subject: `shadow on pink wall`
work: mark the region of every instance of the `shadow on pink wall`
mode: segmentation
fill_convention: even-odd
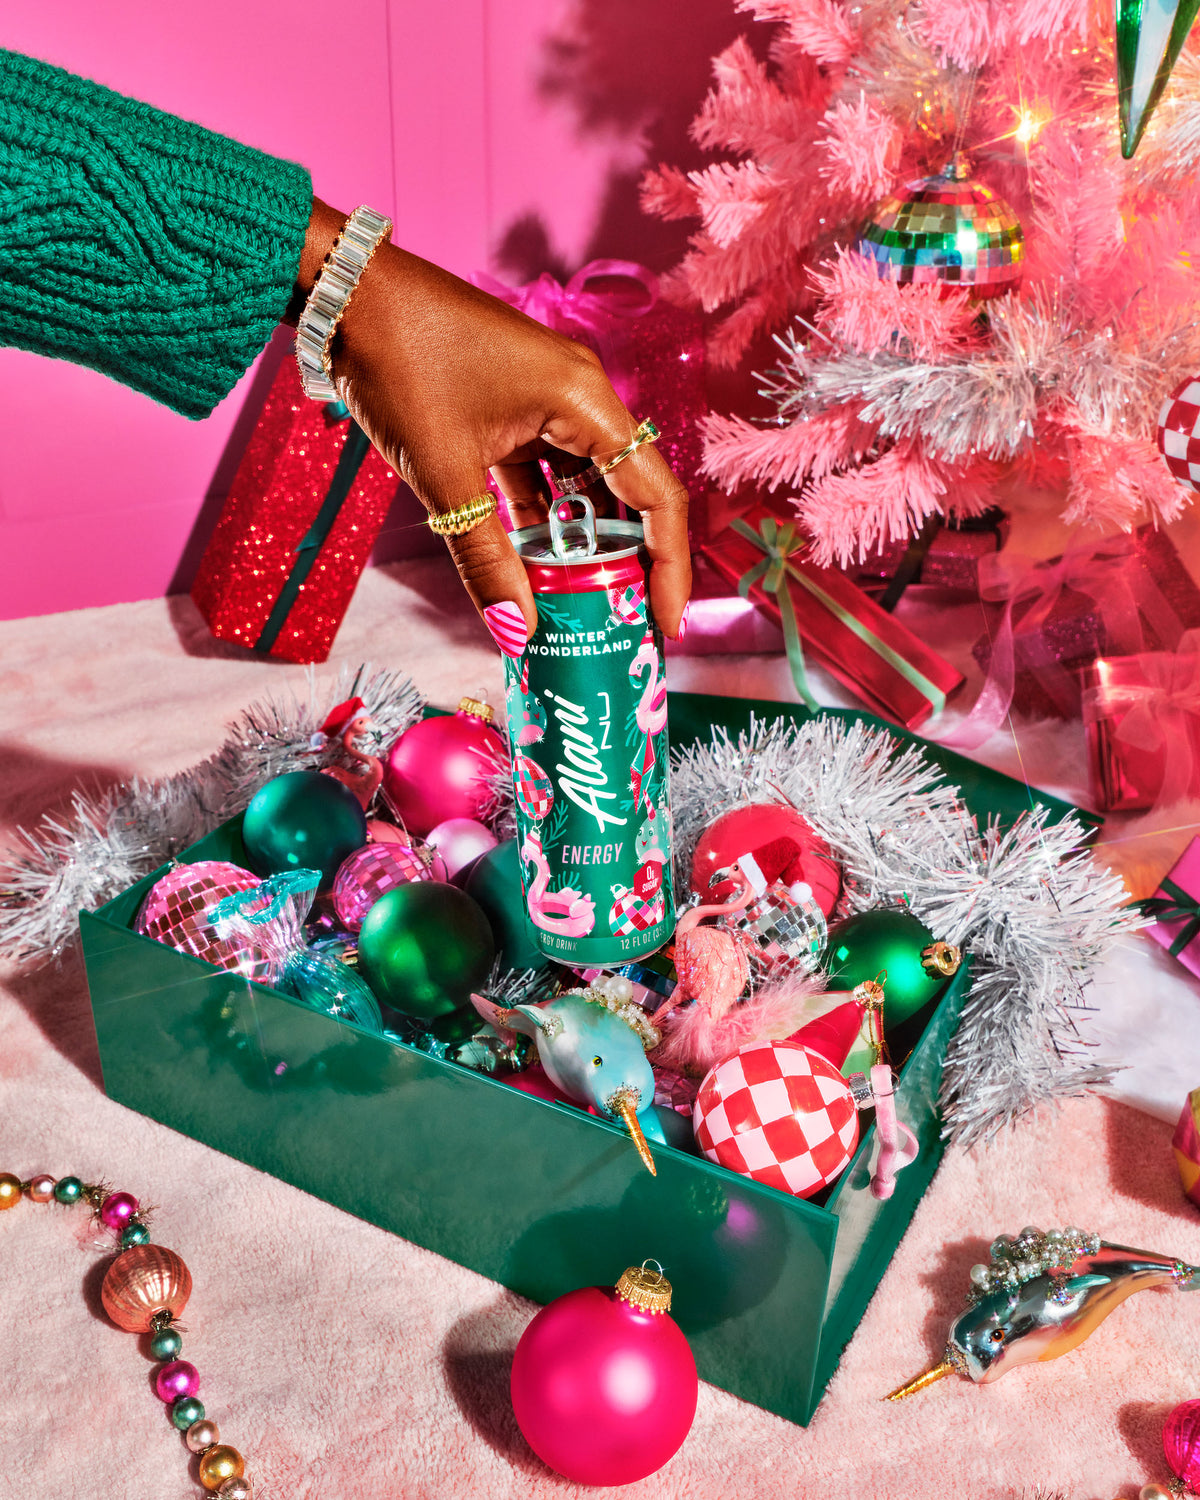
[[[648,220],[637,209],[637,181],[645,162],[701,163],[686,129],[709,84],[711,56],[751,24],[722,0],[452,0],[344,0],[342,23],[357,43],[339,55],[344,76],[329,78],[325,52],[308,46],[294,0],[210,0],[203,13],[136,0],[115,0],[101,9],[68,0],[55,7],[27,7],[0,22],[0,45],[33,53],[311,167],[317,193],[343,206],[366,200],[395,215],[397,241],[465,276],[484,268],[517,283],[547,270],[564,277],[593,256],[620,256],[665,269],[683,249],[689,226]],[[284,347],[279,335],[226,401],[204,423],[195,424],[89,371],[13,349],[0,349],[0,375],[7,393],[0,459],[0,618],[45,613],[187,590]],[[414,497],[402,487],[372,559],[377,563],[436,549]],[[333,132],[312,98],[337,102],[340,130]]]

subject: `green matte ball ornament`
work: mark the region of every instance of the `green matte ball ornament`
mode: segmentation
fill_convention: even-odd
[[[183,1339],[179,1332],[173,1328],[165,1328],[156,1333],[151,1341],[150,1350],[153,1359],[162,1362],[169,1362],[179,1357],[183,1346]]]
[[[960,964],[958,949],[936,941],[931,931],[907,910],[893,908],[869,911],[843,919],[830,927],[822,965],[827,971],[830,989],[852,991],[858,984],[879,978],[884,987],[884,1029],[899,1025],[939,995]]]
[[[54,1197],[59,1204],[70,1205],[80,1202],[83,1192],[83,1185],[80,1179],[76,1177],[65,1177],[56,1182],[54,1189]]]
[[[487,917],[475,901],[454,887],[439,881],[411,882],[386,892],[367,914],[358,938],[358,968],[378,999],[405,1014],[431,1020],[470,1004],[470,994],[486,980],[496,950]]]
[[[194,1396],[179,1396],[173,1403],[171,1409],[171,1418],[175,1427],[184,1432],[196,1422],[203,1419],[205,1412],[202,1402]]]
[[[358,798],[341,781],[315,771],[304,770],[283,774],[266,783],[252,798],[243,816],[242,834],[249,862],[256,873],[267,875],[298,869],[316,869],[322,873],[322,886],[328,885],[344,859],[367,842],[366,818]]]
[[[462,888],[483,910],[491,926],[499,957],[505,968],[540,970],[548,964],[549,958],[538,945],[533,925],[529,918],[522,883],[517,839],[504,841],[482,855],[474,862]]]

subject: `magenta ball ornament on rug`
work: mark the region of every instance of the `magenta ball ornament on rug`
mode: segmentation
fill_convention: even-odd
[[[631,1266],[615,1286],[586,1287],[560,1296],[537,1313],[522,1335],[514,1356],[510,1384],[514,1413],[520,1429],[536,1454],[553,1470],[576,1483],[595,1486],[629,1484],[653,1474],[672,1458],[689,1434],[696,1408],[698,1385],[695,1362],[683,1333],[669,1315],[672,1288],[660,1271]]]
[[[850,1162],[859,1141],[858,1112],[849,1086],[836,1067],[822,1055],[793,1041],[758,1041],[743,1046],[709,1071],[701,1085],[694,1105],[693,1122],[697,1144],[706,1159],[793,1196],[808,1198],[834,1181]]]
[[[155,1377],[155,1388],[160,1399],[167,1403],[171,1403],[181,1397],[195,1396],[198,1392],[200,1383],[198,1370],[190,1362],[180,1359],[167,1362],[159,1369]]]
[[[1163,1446],[1167,1462],[1173,1473],[1191,1491],[1200,1493],[1200,1400],[1193,1399],[1182,1403],[1171,1411],[1164,1425],[1163,1434]]]
[[[137,932],[214,965],[256,978],[267,971],[266,955],[253,955],[232,942],[219,936],[207,919],[207,913],[227,896],[255,888],[260,879],[249,871],[226,861],[201,861],[194,864],[176,866],[161,877],[150,890],[135,922]]]
[[[445,878],[451,881],[476,859],[497,846],[498,840],[481,822],[471,818],[450,818],[435,826],[428,835],[427,844],[437,851],[446,873]]]
[[[424,838],[439,824],[451,818],[478,819],[490,800],[490,780],[506,763],[505,741],[491,724],[492,708],[471,698],[463,698],[455,715],[438,715],[421,720],[404,732],[389,750],[384,769],[384,793],[395,812],[411,834]]]
[[[374,904],[389,891],[413,881],[426,881],[431,878],[429,869],[417,853],[409,847],[397,844],[368,844],[349,855],[339,868],[333,882],[331,895],[337,917],[349,932],[357,932]]]

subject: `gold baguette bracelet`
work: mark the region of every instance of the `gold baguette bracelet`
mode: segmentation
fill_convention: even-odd
[[[326,402],[340,399],[334,382],[330,350],[334,336],[362,274],[377,248],[391,232],[393,222],[365,205],[360,205],[351,215],[335,240],[315,281],[298,322],[296,338],[296,356],[304,392],[310,399]]]

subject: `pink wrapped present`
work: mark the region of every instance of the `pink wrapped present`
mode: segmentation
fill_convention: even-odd
[[[1082,712],[1088,748],[1089,776],[1093,797],[1103,811],[1152,808],[1156,803],[1169,804],[1200,792],[1200,630],[1185,633],[1178,652],[1153,652],[1121,657],[1102,657],[1082,672]]]
[[[1200,838],[1195,838],[1190,844],[1151,898],[1141,903],[1142,912],[1156,919],[1146,930],[1148,936],[1165,948],[1194,974],[1200,975],[1200,943],[1195,942],[1200,935]]]

